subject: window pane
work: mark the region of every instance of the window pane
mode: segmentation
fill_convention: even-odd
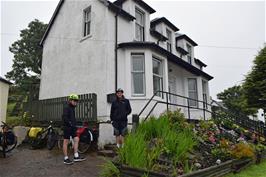
[[[89,9],[84,10],[84,30],[83,35],[86,36],[90,34],[91,25],[90,27],[91,23],[91,8],[87,8]]]
[[[188,79],[188,90],[191,91],[196,91],[197,90],[196,83],[196,79]]]
[[[161,62],[155,59],[153,59],[153,73],[158,75],[162,76],[162,66]]]
[[[136,35],[135,33],[136,39],[136,40],[141,41],[143,41],[144,30],[143,27],[139,26],[141,25],[136,24],[135,31]]]
[[[135,14],[136,20],[137,23],[143,26],[144,26],[143,13],[142,13],[138,10],[137,9],[135,13],[137,14]]]
[[[153,82],[154,94],[158,91],[162,91],[161,80],[161,78],[157,76],[153,76]],[[162,94],[160,93],[157,95],[159,96]]]
[[[202,81],[202,87],[203,93],[207,93],[207,82],[206,81]]]
[[[133,93],[136,94],[144,94],[144,74],[142,73],[133,73]]]
[[[197,86],[197,80],[195,79],[188,79],[188,94],[189,98],[196,99],[196,100],[198,99]],[[195,107],[199,106],[198,105],[197,101],[189,100],[189,106]]]
[[[139,25],[137,24],[136,23],[135,31],[135,35],[137,40],[140,41],[141,41],[141,29]]]
[[[142,55],[132,55],[132,71],[144,71],[144,56]]]

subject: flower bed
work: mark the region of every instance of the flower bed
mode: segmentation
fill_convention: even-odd
[[[229,129],[227,130],[211,121],[202,121],[194,125],[186,122],[185,116],[178,111],[174,112],[168,112],[162,115],[158,118],[151,118],[147,121],[141,123],[135,132],[130,134],[126,137],[124,147],[118,150],[118,156],[115,161],[116,167],[112,166],[111,171],[119,171],[125,176],[180,176],[185,177],[194,175],[215,176],[223,175],[239,168],[248,164],[257,157],[265,146],[259,145],[260,150],[258,150],[258,145],[250,144],[245,138],[245,137]],[[105,176],[109,175],[101,175]]]

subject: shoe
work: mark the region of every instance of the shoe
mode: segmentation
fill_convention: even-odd
[[[64,162],[64,164],[69,165],[73,164],[74,162],[69,159],[65,159]]]
[[[83,157],[78,156],[80,157],[74,157],[74,162],[78,162],[85,161],[87,159]]]

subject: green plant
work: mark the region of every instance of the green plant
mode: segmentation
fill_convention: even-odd
[[[239,159],[248,158],[256,159],[255,158],[255,154],[254,150],[249,144],[245,143],[240,143],[236,144],[233,148],[230,153],[231,153],[232,157]]]
[[[120,172],[118,168],[110,161],[109,160],[103,165],[102,166],[102,171],[100,173],[100,177],[120,177]]]
[[[123,164],[126,164],[132,167],[141,168],[147,168],[148,163],[147,158],[147,143],[145,142],[144,135],[143,135],[139,133],[135,134],[130,134],[126,137],[124,147],[120,149],[119,148],[118,154],[120,159]]]
[[[216,158],[217,159],[221,159],[219,160],[225,161],[229,159],[230,159],[230,154],[228,150],[224,148],[215,148],[211,150],[211,152],[212,156]]]

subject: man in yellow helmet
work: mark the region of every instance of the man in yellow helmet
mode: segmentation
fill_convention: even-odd
[[[78,151],[79,137],[77,137],[76,130],[77,132],[76,123],[75,112],[75,108],[77,105],[79,99],[77,94],[72,94],[69,96],[69,100],[67,106],[64,107],[62,116],[64,128],[64,139],[63,146],[64,160],[64,164],[71,165],[69,164],[73,164],[73,161],[70,160],[68,156],[67,149],[68,151],[68,146],[70,138],[71,136],[74,140],[74,162],[78,162],[83,161],[86,159],[79,156]]]

